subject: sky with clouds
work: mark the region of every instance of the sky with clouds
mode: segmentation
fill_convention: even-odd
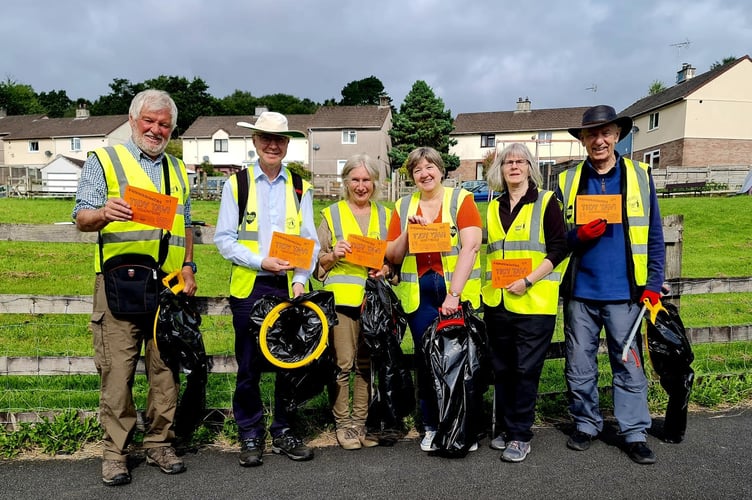
[[[63,89],[71,99],[84,98],[93,100],[110,92],[109,84],[118,77],[137,83],[162,75],[203,79],[209,86],[209,94],[221,98],[239,89],[257,96],[281,92],[321,103],[328,98],[341,99],[341,90],[347,83],[374,75],[381,80],[398,109],[415,81],[424,79],[455,117],[459,113],[514,110],[518,97],[529,97],[535,109],[611,104],[620,111],[645,95],[655,79],[671,87],[682,63],[691,63],[700,75],[725,57],[752,54],[752,10],[746,0],[641,0],[621,1],[383,0],[375,2],[320,0],[160,0],[35,0],[3,3],[0,33],[0,79],[32,86],[37,93]]]

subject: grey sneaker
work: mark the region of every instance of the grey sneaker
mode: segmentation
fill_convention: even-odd
[[[148,465],[154,465],[159,467],[161,471],[167,474],[178,474],[184,472],[186,468],[182,460],[177,456],[173,447],[169,446],[163,446],[165,447],[149,448],[146,452],[146,461]]]
[[[500,434],[489,443],[489,446],[491,449],[503,451],[506,447],[506,440],[504,434]]]
[[[527,442],[512,440],[507,445],[501,457],[501,460],[509,462],[520,462],[524,460],[531,451],[531,446],[529,441]]]
[[[127,484],[131,482],[131,478],[125,461],[121,461],[109,459],[104,459],[102,462],[102,479],[104,484],[110,486],[114,486]]]

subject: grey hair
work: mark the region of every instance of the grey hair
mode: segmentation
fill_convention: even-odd
[[[154,111],[158,110],[169,109],[171,116],[171,130],[174,130],[176,126],[178,115],[177,107],[174,101],[166,91],[154,89],[147,89],[137,94],[132,100],[129,111],[129,116],[135,120],[139,118],[144,108]]]
[[[369,155],[363,153],[352,155],[346,162],[341,173],[343,181],[341,188],[341,192],[342,198],[348,201],[352,198],[349,183],[349,177],[351,172],[356,168],[363,166],[368,173],[373,185],[373,191],[370,198],[372,200],[378,199],[380,195],[382,186],[381,185],[379,172],[375,162]]]
[[[503,192],[507,190],[506,182],[502,173],[502,165],[506,158],[512,156],[518,157],[526,160],[529,165],[528,180],[532,182],[533,187],[539,188],[543,186],[542,177],[539,167],[528,147],[524,144],[518,142],[507,145],[501,152],[497,152],[496,156],[486,176],[490,188],[495,191]]]

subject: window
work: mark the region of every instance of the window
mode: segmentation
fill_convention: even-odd
[[[488,148],[495,147],[495,134],[481,134],[481,147],[484,148]]]
[[[552,138],[552,132],[548,131],[549,132],[539,132],[538,135],[538,143],[541,144],[547,144],[551,142]]]
[[[80,138],[71,138],[70,143],[70,147],[71,151],[80,151],[81,149],[81,143]]]
[[[654,112],[656,113],[651,113],[649,117],[649,130],[651,130],[655,129],[659,127],[659,112]]]
[[[659,168],[660,156],[660,150],[653,150],[655,151],[648,152],[644,154],[643,161],[649,165],[651,169],[655,169]]]
[[[347,161],[348,160],[337,160],[337,173],[338,177],[337,181],[342,183],[342,172]]]
[[[29,149],[29,152],[38,152],[39,150],[39,142],[37,141],[29,141],[28,145]]]
[[[357,131],[355,130],[343,130],[342,133],[342,144],[357,144]]]
[[[214,139],[214,152],[228,152],[228,139]]]

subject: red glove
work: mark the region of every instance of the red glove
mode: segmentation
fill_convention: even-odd
[[[643,304],[645,299],[649,300],[651,306],[655,306],[657,304],[661,302],[661,298],[660,293],[645,289],[647,290],[644,290],[640,299],[640,304]]]
[[[577,236],[580,241],[586,241],[595,239],[601,236],[605,232],[607,225],[606,219],[596,219],[578,228],[577,232]]]

